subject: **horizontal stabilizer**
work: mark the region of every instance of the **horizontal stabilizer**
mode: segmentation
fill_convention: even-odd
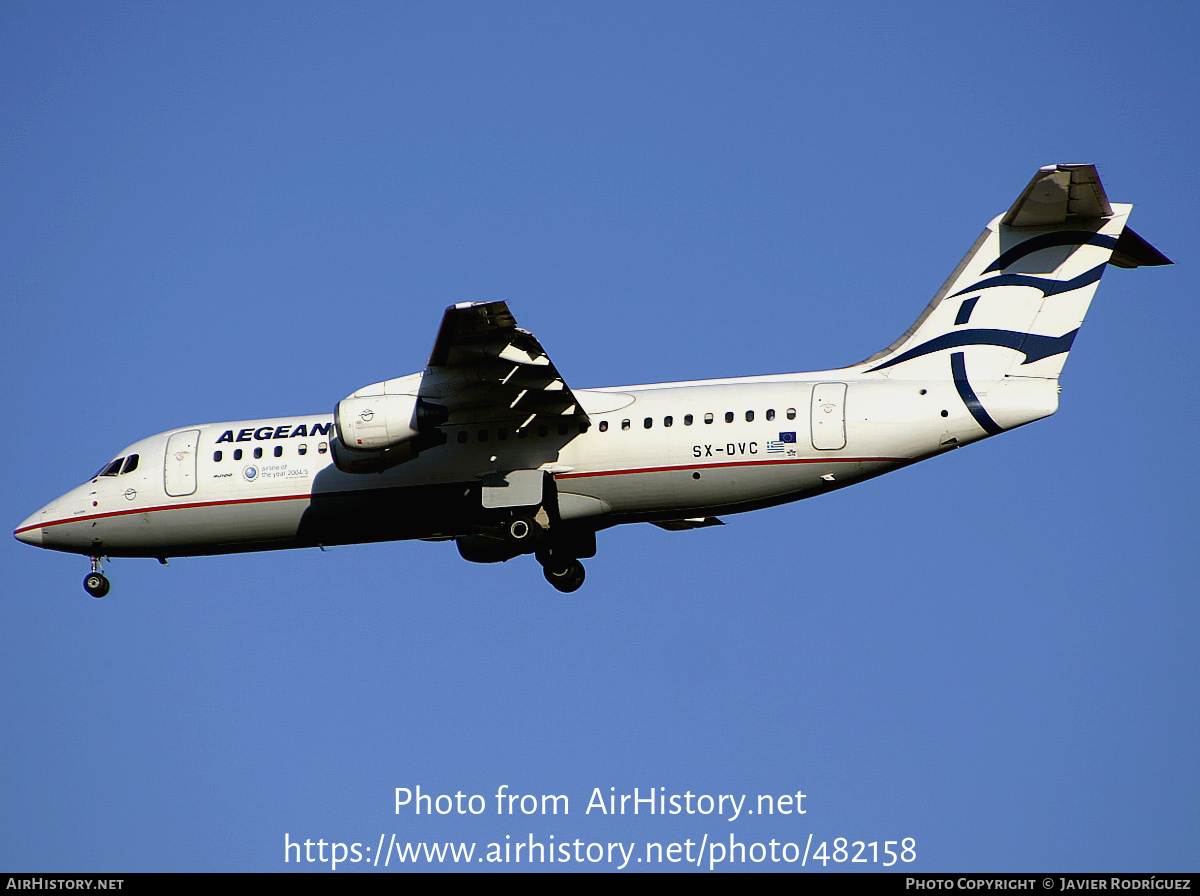
[[[1174,263],[1127,226],[1117,240],[1110,263],[1116,266],[1127,269],[1146,266],[1168,265]]]
[[[1094,165],[1088,164],[1046,166],[1040,169],[1000,223],[1009,227],[1045,227],[1065,224],[1072,219],[1106,218],[1112,215],[1112,210]]]

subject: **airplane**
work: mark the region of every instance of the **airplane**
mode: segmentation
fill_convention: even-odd
[[[672,531],[722,525],[720,516],[783,504],[848,486],[1049,416],[1058,409],[1061,371],[1105,268],[1172,263],[1125,224],[1132,206],[1110,203],[1093,164],[1060,164],[1041,168],[1008,211],[993,220],[911,327],[891,345],[855,365],[826,371],[587,389],[569,388],[534,335],[518,327],[505,301],[458,303],[446,309],[424,371],[363,387],[335,405],[334,413],[184,426],[135,442],[104,465],[94,477],[39,509],[13,532],[20,542],[91,558],[83,588],[96,598],[110,591],[102,561],[117,557],[166,558],[410,539],[454,542],[465,560],[492,564],[532,553],[552,587],[569,594],[584,584],[583,560],[595,556],[597,532],[618,524],[648,522]]]

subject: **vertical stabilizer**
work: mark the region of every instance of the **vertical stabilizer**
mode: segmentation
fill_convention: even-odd
[[[1126,266],[1171,263],[1125,226],[1131,205],[1110,203],[1093,165],[1054,165],[1040,169],[1009,211],[993,220],[914,325],[896,343],[861,364],[863,372],[915,379],[955,379],[976,399],[1006,377],[1057,379],[1108,262]]]

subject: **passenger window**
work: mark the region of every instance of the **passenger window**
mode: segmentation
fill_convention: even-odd
[[[253,453],[255,459],[261,459],[263,451],[261,447],[256,447]]]
[[[665,427],[670,427],[673,423],[673,416],[665,416],[663,423]]]
[[[538,437],[546,437],[549,431],[548,426],[543,424],[538,426]]]
[[[507,440],[508,436],[508,431],[502,428],[497,431],[497,438],[502,441]]]
[[[648,417],[644,419],[644,428],[649,429],[652,427],[653,421],[652,417]]]
[[[714,415],[711,413],[706,413],[704,416],[704,420],[705,424],[712,424],[714,421]]]
[[[321,454],[325,454],[328,450],[328,446],[326,442],[322,442],[318,444],[318,452]]]
[[[240,448],[234,450],[233,459],[236,461],[240,461],[243,456],[243,452]]]
[[[580,434],[586,433],[590,427],[590,422],[584,421],[579,423],[578,430]]]
[[[630,419],[623,419],[621,425],[622,431],[630,429]]]
[[[599,432],[608,432],[608,421],[600,421],[599,428]]]
[[[559,424],[558,429],[559,435],[564,436],[568,434],[569,430],[569,423],[563,422]]]
[[[726,412],[724,417],[725,423],[732,423],[734,420],[734,412]]]
[[[768,409],[766,412],[766,421],[773,421],[775,418],[775,413],[774,409]]]
[[[307,445],[303,443],[298,446],[298,454],[301,456],[305,456],[307,453]]]
[[[786,412],[787,419],[792,420],[796,418],[796,408],[788,408]]]
[[[684,418],[684,425],[689,426],[693,424],[693,419],[694,419],[692,414],[687,414]]]
[[[219,450],[214,452],[213,458],[214,462],[221,462],[223,458],[223,453]]]
[[[477,439],[479,442],[483,442],[487,440],[488,434],[487,429],[477,431]]]
[[[274,456],[279,459],[283,453],[283,447],[280,445],[276,445],[274,448]]]
[[[469,438],[469,434],[464,430],[460,430],[457,435],[457,440],[460,444],[467,442]]]
[[[753,422],[755,415],[753,410],[747,410],[745,416],[746,422]]]

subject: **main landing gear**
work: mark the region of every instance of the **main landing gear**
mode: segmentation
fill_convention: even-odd
[[[95,598],[103,598],[109,591],[111,586],[107,577],[103,574],[100,557],[91,557],[92,570],[84,579],[83,587],[88,594]]]
[[[560,592],[569,593],[578,590],[584,582],[585,574],[583,565],[560,546],[556,546],[550,530],[545,528],[533,518],[521,515],[514,515],[505,523],[504,534],[506,539],[519,553],[533,553],[542,566],[546,580]]]
[[[553,551],[547,547],[536,551],[535,557],[542,566],[544,576],[551,585],[561,592],[570,593],[580,589],[585,579],[585,570],[583,565],[577,558],[561,551]]]
[[[535,519],[517,513],[506,522],[504,532],[507,541],[520,553],[533,553],[541,566],[546,580],[560,592],[569,593],[576,591],[582,586],[585,578],[585,571],[583,566],[555,535],[554,529],[544,527]]]
[[[569,593],[576,591],[581,587],[585,579],[585,570],[583,565],[579,560],[572,558],[564,558],[560,560],[551,560],[543,564],[543,574],[547,581],[560,592]]]
[[[517,515],[507,521],[504,528],[504,535],[511,545],[521,553],[533,552],[539,545],[543,539],[545,531],[537,521],[527,516]]]

